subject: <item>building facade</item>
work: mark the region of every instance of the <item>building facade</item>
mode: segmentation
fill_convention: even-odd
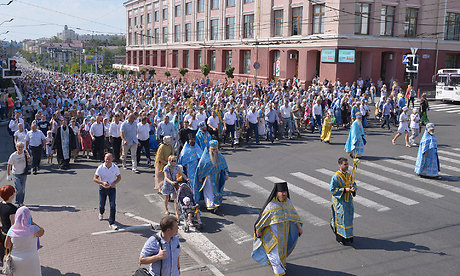
[[[437,69],[460,67],[460,1],[430,0],[339,0],[335,1],[299,0],[132,0],[124,3],[126,10],[127,42],[126,64],[144,68],[155,67],[158,77],[162,78],[165,71],[177,76],[179,68],[189,68],[188,76],[200,77],[200,65],[208,64],[211,70],[210,77],[224,79],[226,67],[234,67],[234,79],[267,82],[273,79],[285,80],[295,76],[308,85],[315,76],[330,80],[352,81],[359,78],[376,80],[380,78],[386,82],[393,80],[408,81],[403,62],[404,55],[411,54],[411,48],[417,48],[419,59],[419,71],[414,81],[415,85],[422,89],[432,87],[432,77]]]

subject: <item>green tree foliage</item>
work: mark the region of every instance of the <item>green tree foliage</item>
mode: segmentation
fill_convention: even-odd
[[[234,73],[235,68],[234,67],[230,67],[230,66],[226,68],[225,73],[226,74],[228,78],[233,79],[234,77],[233,73]]]
[[[188,69],[184,68],[180,68],[179,71],[179,72],[184,78],[185,74],[187,74],[189,72]]]
[[[200,67],[201,69],[201,71],[204,76],[207,77],[210,72],[209,66],[208,64],[204,64]]]
[[[171,77],[171,73],[169,71],[165,71],[165,73],[164,73],[167,78],[169,78],[170,75]]]

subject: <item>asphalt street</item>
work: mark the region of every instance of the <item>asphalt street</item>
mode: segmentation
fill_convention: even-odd
[[[460,275],[460,240],[456,238],[460,232],[460,213],[458,206],[460,195],[460,175],[457,168],[460,163],[460,143],[459,136],[460,104],[433,102],[429,117],[435,125],[443,180],[428,180],[417,177],[413,172],[418,147],[406,148],[402,136],[394,147],[391,142],[396,130],[393,125],[391,131],[381,128],[371,121],[371,126],[365,130],[367,137],[366,153],[357,170],[358,195],[355,199],[355,241],[353,246],[341,246],[336,242],[328,224],[331,214],[329,185],[331,174],[338,169],[337,159],[345,154],[343,149],[349,131],[333,129],[331,144],[320,143],[319,134],[303,133],[301,139],[246,146],[234,149],[224,146],[224,153],[230,169],[230,178],[225,187],[224,203],[219,216],[203,211],[204,230],[181,234],[183,239],[203,260],[214,265],[225,275],[272,275],[271,268],[262,266],[251,259],[253,227],[257,215],[273,186],[273,182],[281,179],[289,182],[291,199],[303,220],[304,233],[288,260],[288,275]],[[72,205],[82,208],[96,208],[98,204],[98,188],[92,178],[98,163],[92,160],[80,159],[67,171],[60,171],[56,165],[47,165],[44,159],[39,174],[28,176],[25,204]],[[162,201],[153,188],[153,169],[146,167],[145,156],[140,166],[141,174],[135,174],[128,170],[122,170],[122,180],[117,189],[117,210],[130,213],[157,222],[163,217]],[[0,129],[1,186],[7,183],[4,172],[7,159],[12,150],[12,143],[3,125]]]

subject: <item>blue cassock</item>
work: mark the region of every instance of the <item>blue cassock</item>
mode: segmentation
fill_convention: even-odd
[[[363,155],[364,153],[364,147],[366,143],[365,135],[363,127],[361,123],[357,120],[356,120],[352,123],[350,131],[345,147],[345,152],[349,153],[355,150],[356,150],[359,155]]]
[[[196,137],[196,142],[200,148],[204,151],[205,149],[209,147],[209,143],[212,139],[212,138],[209,132],[202,132],[202,131],[200,128],[197,132]]]
[[[336,174],[332,177],[330,185],[330,191],[332,194],[332,217],[331,224],[336,230],[338,235],[339,235],[346,239],[353,237],[353,223],[354,211],[353,198],[350,192],[345,192],[345,187],[354,187],[357,191],[357,187],[355,183],[351,183],[350,175],[348,172],[344,173],[339,170]]]
[[[200,200],[204,200],[203,189],[206,181],[200,182],[199,180],[209,177],[210,183],[211,183],[214,195],[215,196],[214,201],[215,206],[219,206],[222,202],[222,193],[224,188],[225,182],[225,175],[228,174],[228,167],[225,158],[221,153],[218,153],[217,167],[216,165],[215,167],[211,160],[210,155],[208,148],[205,149],[196,169],[195,180],[196,185],[194,191],[194,198],[196,203]]]
[[[150,146],[149,144],[150,149],[157,149],[159,146],[156,140],[155,130],[155,126],[154,128],[153,124],[150,124],[149,136],[150,140],[149,138]]]
[[[415,173],[419,175],[432,176],[437,176],[439,171],[440,171],[440,167],[437,149],[437,140],[435,135],[431,135],[425,130],[424,134],[420,142],[419,147],[415,168]],[[427,156],[424,155],[427,154]]]
[[[200,147],[196,144],[192,146],[187,142],[186,142],[179,156],[178,163],[180,165],[181,165],[186,168],[188,178],[192,180],[191,187],[193,191],[195,188],[195,177],[196,169],[203,152]]]

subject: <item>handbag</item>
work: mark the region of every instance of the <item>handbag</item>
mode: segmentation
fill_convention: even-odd
[[[13,262],[10,250],[9,249],[5,249],[5,255],[3,261],[2,274],[7,275],[12,275],[12,274],[14,270]]]
[[[24,171],[24,173],[22,174],[26,175],[30,175],[31,173],[31,169],[28,161],[26,155],[25,151],[24,150],[24,154],[26,165]]]
[[[147,269],[145,268],[140,268],[136,270],[133,276],[151,276],[151,275]]]

